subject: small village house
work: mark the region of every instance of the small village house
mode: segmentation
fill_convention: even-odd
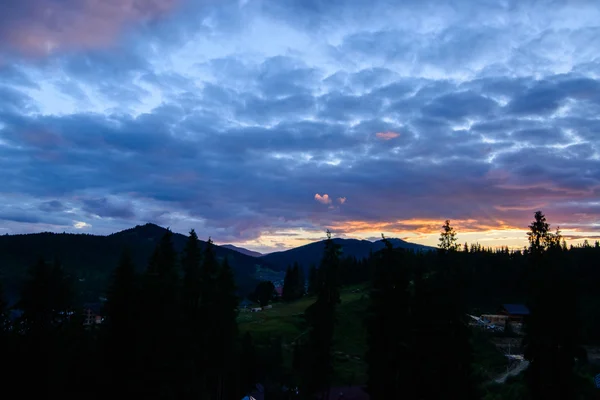
[[[104,319],[101,314],[101,303],[86,303],[84,306],[84,325],[89,326],[97,325],[102,323]]]

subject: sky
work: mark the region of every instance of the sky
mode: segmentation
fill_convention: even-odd
[[[553,228],[559,226],[569,243],[600,239],[600,8],[594,0],[503,0],[397,1],[349,0],[11,0],[0,15],[0,235],[46,231],[107,234],[150,221],[184,234],[194,227],[200,237],[264,252],[286,249],[325,237],[326,228],[337,237],[375,239],[382,235],[435,246],[443,221],[449,218],[461,241],[516,248],[526,245],[525,232],[536,210],[543,210]]]

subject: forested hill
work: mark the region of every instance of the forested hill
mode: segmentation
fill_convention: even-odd
[[[313,264],[318,265],[322,256],[325,245],[325,241],[320,241],[284,251],[271,253],[260,257],[260,260],[264,261],[272,265],[278,269],[283,269],[296,262],[306,270]],[[358,259],[364,259],[369,257],[370,252],[377,252],[385,247],[383,240],[373,242],[366,240],[333,238],[333,242],[341,247],[342,253],[342,257],[355,257]],[[396,248],[408,249],[418,251],[429,251],[435,249],[431,247],[412,243],[400,239],[390,238],[388,241]]]
[[[84,234],[46,233],[0,236],[0,279],[6,287],[6,291],[11,299],[16,298],[21,283],[29,267],[42,257],[48,261],[59,260],[74,280],[77,293],[83,301],[93,300],[103,293],[107,286],[109,277],[116,266],[124,248],[128,248],[138,271],[142,271],[146,268],[148,260],[160,238],[164,235],[166,229],[153,224],[145,224],[107,236],[100,236]],[[235,274],[236,283],[241,292],[247,292],[253,290],[257,283],[254,275],[257,266],[269,268],[268,261],[245,255],[230,249],[215,246],[216,256],[221,259],[227,257]],[[175,249],[181,253],[187,239],[185,235],[174,233],[173,238]],[[200,241],[201,247],[207,243]]]

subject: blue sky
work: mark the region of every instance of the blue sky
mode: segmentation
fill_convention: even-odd
[[[595,1],[448,1],[284,0],[273,1],[159,0],[20,0],[0,15],[0,234],[48,231],[105,234],[150,221],[183,233],[194,227],[202,237],[212,236],[217,243],[231,242],[264,252],[285,248],[323,237],[328,227],[338,236],[370,238],[385,234],[428,244],[435,243],[443,219],[452,219],[461,240],[496,245],[523,246],[526,228],[536,209],[542,209],[554,227],[560,225],[567,239],[600,238],[600,8]]]

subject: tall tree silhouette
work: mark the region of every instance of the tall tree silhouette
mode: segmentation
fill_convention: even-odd
[[[372,400],[395,398],[409,399],[414,398],[414,382],[412,370],[414,364],[413,345],[410,308],[411,297],[408,290],[409,278],[409,266],[402,262],[402,253],[394,251],[392,244],[383,237],[385,247],[377,256],[370,298],[370,303],[366,319],[367,329],[367,342],[368,348],[366,356],[368,379],[368,390]]]
[[[320,273],[316,288],[317,296],[316,302],[307,309],[305,314],[309,327],[308,341],[306,349],[306,360],[304,364],[305,370],[302,381],[304,392],[310,394],[319,392],[328,393],[333,373],[333,340],[335,321],[335,309],[340,302],[339,283],[340,246],[335,244],[331,238],[331,233],[327,230],[327,238],[323,255],[319,269]]]
[[[575,398],[576,388],[574,370],[575,358],[583,352],[579,344],[579,322],[576,313],[578,293],[572,277],[568,272],[569,266],[564,251],[561,247],[559,231],[555,234],[549,234],[549,226],[543,214],[538,211],[535,215],[528,234],[530,242],[529,273],[529,302],[530,314],[526,324],[526,335],[524,339],[525,357],[530,363],[526,373],[526,380],[532,399]],[[561,318],[559,323],[557,316]]]
[[[105,319],[103,329],[105,369],[109,374],[108,389],[109,393],[115,390],[121,390],[130,391],[129,384],[131,376],[136,372],[131,368],[135,365],[137,345],[137,312],[140,306],[139,295],[134,265],[128,250],[124,250],[118,265],[113,274],[112,281],[108,290],[104,313]]]
[[[180,366],[179,361],[185,353],[182,344],[178,339],[181,328],[181,316],[178,297],[180,290],[179,278],[177,266],[177,255],[174,249],[171,231],[168,230],[157,245],[153,254],[150,259],[147,271],[144,277],[142,295],[143,303],[139,311],[142,317],[140,329],[144,332],[142,343],[142,357],[138,360],[142,363],[138,367],[143,376],[138,388],[144,396],[152,398],[162,398],[172,396],[179,391],[186,390],[181,381]]]
[[[233,272],[226,257],[222,263],[217,275],[216,284],[217,291],[216,304],[212,329],[214,336],[212,342],[212,350],[213,356],[212,365],[215,370],[217,377],[217,399],[222,400],[232,398],[237,392],[232,390],[234,385],[236,373],[235,368],[236,362],[235,358],[236,354],[235,351],[238,331],[236,318],[239,300],[235,293],[236,289],[235,285]]]
[[[294,280],[292,268],[288,264],[284,278],[284,281],[282,289],[282,300],[287,301],[291,301],[294,296]]]
[[[438,245],[439,248],[444,251],[458,251],[459,247],[456,236],[456,232],[450,224],[450,220],[446,220],[442,228],[442,231],[439,240],[440,243]]]
[[[187,365],[183,369],[185,373],[185,379],[188,384],[187,395],[192,396],[200,396],[203,390],[203,379],[206,368],[203,358],[204,347],[203,340],[203,332],[206,328],[201,311],[201,293],[202,289],[201,268],[202,252],[196,232],[193,228],[189,234],[188,239],[184,248],[181,261],[183,272],[182,293],[181,297],[183,316],[180,343],[187,348],[185,359],[180,360],[182,366]]]
[[[255,290],[254,295],[255,299],[259,302],[260,306],[263,307],[267,305],[276,295],[275,288],[274,284],[270,281],[261,281],[257,286]]]
[[[318,282],[318,272],[317,268],[314,264],[310,266],[309,271],[308,286],[307,290],[308,294],[312,294],[310,295],[316,294],[317,290]]]
[[[246,395],[250,393],[257,383],[257,361],[256,348],[250,333],[246,332],[243,337],[241,346],[240,361],[240,382],[239,384],[242,395]]]
[[[59,346],[59,331],[68,321],[70,315],[72,292],[69,281],[57,259],[52,266],[41,259],[29,270],[29,275],[22,288],[21,295],[16,307],[23,311],[19,323],[23,333],[24,353],[20,362],[27,362],[20,367],[27,369],[30,377],[36,381],[47,382],[47,388],[49,392],[58,392],[63,385],[61,373],[65,370],[65,358],[61,356],[62,352]],[[32,386],[26,386],[23,390],[36,390]]]
[[[199,315],[201,295],[201,261],[202,255],[197,234],[193,228],[189,234],[188,240],[184,249],[182,258],[183,278],[183,286],[182,301],[185,314],[189,324],[193,325],[193,329],[198,327],[194,326],[199,323]]]
[[[294,298],[299,299],[303,297],[305,293],[305,280],[303,268],[296,262],[295,262],[292,269],[294,278]]]

